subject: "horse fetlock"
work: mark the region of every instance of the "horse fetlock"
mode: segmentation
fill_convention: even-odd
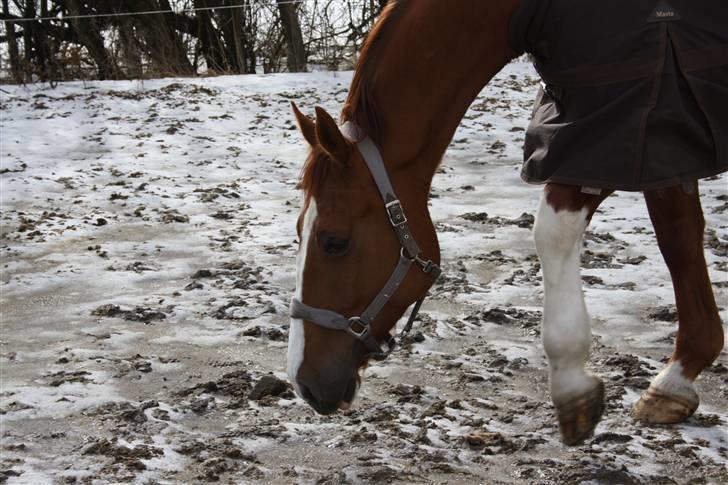
[[[591,380],[591,376],[584,372],[583,367],[588,358],[591,341],[591,332],[589,327],[590,319],[584,310],[580,313],[572,312],[572,315],[562,315],[558,322],[545,322],[542,329],[542,341],[545,352],[549,360],[552,381],[568,379],[578,381]],[[547,318],[549,313],[547,309]]]
[[[596,427],[600,420],[605,408],[604,400],[605,392],[604,384],[598,378],[593,378],[594,386],[585,393],[564,401],[554,402],[558,418],[562,442],[570,446],[578,445],[592,436]]]

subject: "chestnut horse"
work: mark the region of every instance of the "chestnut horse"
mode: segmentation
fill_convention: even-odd
[[[521,0],[472,1],[468,0],[390,1],[363,49],[341,117],[342,127],[325,111],[317,107],[315,123],[292,106],[301,131],[310,148],[300,184],[305,196],[297,227],[300,242],[295,296],[292,306],[288,353],[288,373],[297,393],[322,415],[350,407],[358,386],[358,370],[372,357],[381,356],[380,345],[391,341],[390,330],[414,302],[421,301],[438,273],[439,245],[427,205],[431,180],[464,114],[483,86],[515,56],[507,40],[509,19]],[[591,435],[604,410],[604,386],[599,379],[585,371],[591,338],[590,323],[581,288],[580,251],[583,234],[593,214],[610,191],[587,195],[576,185],[546,184],[534,227],[535,245],[542,264],[545,295],[542,338],[549,365],[551,397],[556,409],[563,442],[575,445]],[[679,327],[673,356],[635,406],[636,418],[653,423],[677,423],[689,418],[700,403],[692,381],[713,362],[723,348],[723,332],[705,262],[702,243],[704,222],[696,183],[690,191],[681,186],[643,192],[660,249],[672,276],[679,317]]]

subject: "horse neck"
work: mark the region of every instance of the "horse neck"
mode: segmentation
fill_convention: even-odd
[[[380,148],[389,173],[396,179],[398,173],[406,172],[408,183],[423,187],[426,196],[434,173],[466,110],[483,87],[514,55],[507,43],[508,20],[521,0],[490,0],[486,2],[467,0],[419,0],[395,7],[404,9],[391,19],[391,25],[385,25],[380,38],[375,37],[367,55],[360,64],[362,81],[367,84],[366,94],[368,107],[376,111],[376,132],[371,135]]]

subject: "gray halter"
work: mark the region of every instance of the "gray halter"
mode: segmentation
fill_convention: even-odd
[[[342,134],[357,145],[359,151],[367,165],[381,195],[390,222],[399,240],[401,248],[399,261],[384,286],[360,316],[346,317],[333,311],[311,307],[294,298],[290,305],[290,317],[308,321],[325,328],[344,331],[363,343],[369,352],[368,356],[378,360],[384,359],[395,347],[395,338],[390,335],[386,338],[387,350],[383,350],[370,331],[372,323],[403,281],[413,263],[417,264],[424,273],[431,275],[433,284],[441,272],[441,268],[430,260],[424,260],[421,256],[421,252],[409,228],[406,216],[392,186],[379,150],[368,136],[364,136],[360,128],[350,121],[341,126]],[[424,296],[416,302],[400,337],[408,333],[425,298]]]

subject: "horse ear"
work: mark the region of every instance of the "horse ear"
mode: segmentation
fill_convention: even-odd
[[[316,145],[317,141],[316,136],[316,130],[315,123],[301,112],[293,101],[291,101],[291,107],[295,117],[300,130],[306,140],[312,147]]]
[[[332,158],[344,164],[348,162],[350,154],[350,145],[342,134],[333,118],[321,107],[316,107],[316,136],[319,144]]]

